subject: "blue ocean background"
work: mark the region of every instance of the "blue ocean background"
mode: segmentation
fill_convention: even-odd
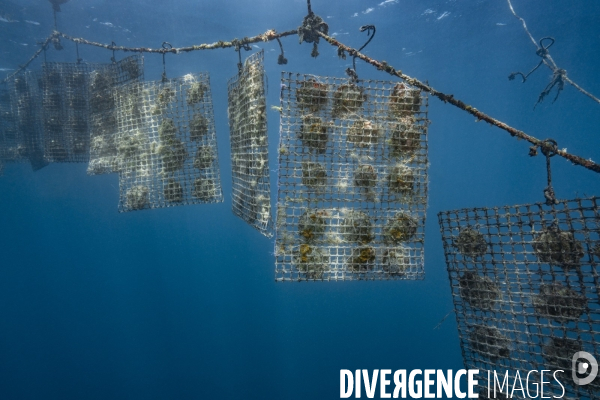
[[[8,164],[0,181],[0,399],[339,399],[339,369],[459,369],[464,367],[453,314],[436,330],[432,329],[453,307],[436,214],[441,210],[542,202],[546,179],[544,157],[528,157],[528,144],[432,97],[429,102],[430,195],[426,228],[425,281],[275,283],[273,241],[262,236],[231,213],[231,176],[227,105],[227,80],[237,73],[237,55],[232,48],[165,56],[169,78],[201,71],[210,72],[225,203],[118,213],[118,175],[87,176],[85,164],[52,164],[34,174],[28,164]],[[523,84],[506,79],[511,71],[528,71],[539,62],[535,49],[505,1],[369,0],[312,0],[313,11],[324,18],[341,43],[359,48],[368,38],[358,27],[374,23],[378,33],[363,52],[538,138],[553,138],[570,152],[600,162],[600,105],[567,85],[554,105],[550,96],[533,110],[539,94],[551,80],[551,71],[543,66]],[[177,47],[257,35],[273,28],[279,32],[297,28],[307,12],[306,0],[271,0],[243,1],[71,0],[58,15],[58,29],[76,37],[128,46],[160,47],[164,40]],[[600,94],[600,2],[583,0],[538,2],[515,0],[513,4],[536,38],[551,36],[557,39],[550,53],[571,78],[592,93]],[[4,74],[24,63],[53,28],[51,8],[47,1],[0,1],[0,73]],[[262,43],[269,86],[267,106],[278,105],[281,70],[341,77],[352,60],[339,60],[335,48],[321,41],[318,59],[310,58],[312,47],[293,36],[282,39],[288,65],[277,65],[278,43]],[[560,199],[599,194],[600,176],[557,157],[551,161],[555,190]],[[273,196],[275,203],[279,114],[269,110],[269,133]],[[89,62],[110,62],[110,51],[79,45],[79,56]],[[145,56],[146,80],[160,80],[163,59],[153,54]],[[48,50],[47,60],[75,62],[75,45],[63,39],[64,51]],[[391,77],[358,60],[359,78],[387,80]],[[30,68],[39,68],[42,56]]]

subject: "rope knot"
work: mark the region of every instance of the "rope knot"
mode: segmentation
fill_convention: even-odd
[[[555,140],[551,139],[546,139],[540,144],[540,148],[541,150],[543,155],[547,157],[552,157],[557,154],[558,148],[557,142]]]
[[[304,18],[302,25],[298,29],[299,43],[302,44],[302,42],[313,43],[313,49],[311,53],[311,57],[317,57],[319,53],[318,52],[317,44],[319,43],[319,32],[320,32],[326,35],[328,34],[328,26],[321,17],[311,12]]]

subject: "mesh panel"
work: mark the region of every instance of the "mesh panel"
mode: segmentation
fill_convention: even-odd
[[[16,149],[15,156],[29,159],[34,171],[42,168],[48,164],[44,159],[42,119],[42,103],[40,90],[41,80],[36,72],[26,71],[26,72],[18,74],[8,82],[10,94],[13,115],[16,120],[17,130],[16,141],[11,145],[13,149]]]
[[[228,94],[229,104],[228,108],[230,131],[233,182],[232,207],[234,214],[240,217],[268,237],[272,237],[272,224],[270,200],[270,181],[268,157],[268,142],[263,58],[265,53],[261,51],[248,58],[245,62],[242,72],[228,82]]]
[[[18,161],[23,159],[22,153],[21,155],[18,147],[19,143],[19,138],[17,124],[13,112],[11,108],[10,93],[7,87],[2,87],[0,90],[0,161]]]
[[[98,67],[92,64],[60,63],[45,63],[42,67],[40,86],[42,94],[44,137],[44,158],[50,162],[87,162],[89,158],[89,131],[88,126],[89,116],[88,101],[89,97],[88,86],[89,73]]]
[[[144,76],[143,59],[142,55],[135,55],[126,58],[116,63],[105,65],[92,72],[89,78],[90,108],[90,119],[89,117],[91,142],[90,151],[90,160],[87,174],[94,175],[118,172],[117,157],[117,150],[115,142],[115,135],[117,131],[117,117],[115,103],[115,88],[126,83],[142,81]]]
[[[599,282],[597,268],[600,262],[600,221],[599,198],[565,201],[551,207],[541,204],[458,210],[438,213],[466,368],[495,370],[503,374],[509,369],[511,386],[517,370],[522,378],[531,370],[565,370],[558,377],[566,388],[565,398],[599,397],[600,393],[600,378],[586,386],[576,386],[571,379],[572,356],[581,349],[595,355],[600,354],[600,309],[598,299]],[[558,397],[563,391],[550,376],[552,390]],[[481,383],[487,386],[486,377],[481,377]]]
[[[208,74],[190,74],[183,77],[162,82],[129,83],[116,90],[116,106],[118,129],[115,140],[120,188],[120,211],[128,211],[190,204],[223,202],[218,165],[217,147],[209,79]]]
[[[361,81],[355,84],[343,79],[284,73],[282,79],[281,141],[279,151],[279,183],[276,228],[276,280],[287,280],[421,279],[423,275],[423,251],[425,210],[427,199],[427,98],[418,91],[402,83],[375,81]]]

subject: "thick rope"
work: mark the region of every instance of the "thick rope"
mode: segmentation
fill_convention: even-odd
[[[545,148],[547,144],[543,141],[514,128],[494,118],[459,100],[455,99],[453,95],[447,95],[416,79],[402,73],[383,61],[382,62],[369,58],[355,49],[342,44],[319,29],[313,31],[332,45],[338,47],[338,55],[346,52],[391,75],[401,78],[409,84],[422,90],[441,100],[465,111],[477,118],[508,132],[513,136],[527,141],[536,147]],[[27,62],[5,78],[2,82],[7,82],[13,77],[26,68],[48,45],[53,40],[61,37],[79,44],[84,44],[116,51],[147,53],[156,53],[160,54],[171,53],[175,54],[200,50],[208,50],[233,47],[254,43],[271,41],[279,38],[298,34],[298,30],[292,30],[277,34],[273,29],[264,33],[250,38],[246,37],[241,40],[235,39],[231,41],[220,41],[210,44],[203,44],[177,48],[147,48],[143,47],[133,48],[122,46],[111,45],[90,41],[82,38],[78,38],[59,32],[55,31],[43,42],[41,46]],[[600,166],[592,161],[569,153],[564,150],[556,150],[557,154],[573,163],[584,167],[600,174]],[[548,62],[553,62],[548,54]],[[565,75],[564,80],[571,83]],[[530,151],[533,156],[535,152]]]

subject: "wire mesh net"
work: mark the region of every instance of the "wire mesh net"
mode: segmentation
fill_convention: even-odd
[[[598,398],[600,394],[600,377],[587,386],[577,386],[572,379],[572,356],[580,350],[595,355],[600,354],[600,308],[598,300],[599,281],[597,268],[600,263],[600,220],[599,199],[594,197],[561,202],[555,206],[547,206],[540,203],[527,205],[469,209],[438,213],[463,354],[467,368],[498,371],[503,376],[509,370],[511,386],[518,371],[522,379],[531,370],[565,370],[557,376],[566,389],[565,398]],[[559,397],[562,392],[561,387],[550,377],[550,391]],[[487,376],[480,381],[487,395]],[[516,391],[514,396],[520,399],[521,392]]]
[[[200,73],[160,82],[129,83],[117,89],[115,98],[118,129],[115,138],[120,189],[120,212],[191,204],[223,202],[218,163],[218,156],[209,78],[208,74]]]
[[[11,142],[10,146],[13,150],[15,156],[25,158],[29,160],[34,171],[42,168],[48,164],[44,157],[43,127],[42,124],[42,98],[40,88],[40,84],[41,78],[38,72],[30,71],[26,71],[16,75],[8,82],[12,112],[17,128],[16,140]]]
[[[356,83],[345,79],[283,73],[281,91],[281,138],[279,150],[279,180],[276,227],[276,280],[420,279],[424,276],[423,263],[424,226],[427,197],[427,98],[419,91],[403,83],[363,80]]]
[[[23,156],[19,150],[19,137],[17,124],[11,107],[10,94],[8,87],[0,87],[0,163],[7,162],[13,162],[23,160]]]
[[[89,97],[88,86],[88,80],[90,72],[99,66],[92,64],[62,63],[43,63],[40,84],[40,89],[42,93],[42,101],[44,136],[44,157],[49,162],[89,162],[89,131],[88,127],[89,115],[88,101]]]
[[[230,132],[232,171],[232,209],[234,213],[268,237],[272,237],[272,224],[270,198],[270,173],[268,158],[268,142],[266,105],[264,85],[264,68],[263,64],[264,52],[262,51],[253,55],[246,60],[242,70],[228,82],[228,109]]]
[[[90,112],[89,122],[90,126],[90,159],[87,174],[94,175],[118,172],[118,153],[115,141],[115,136],[117,132],[117,112],[115,102],[116,88],[127,83],[143,81],[144,75],[143,57],[139,55],[134,55],[112,64],[103,65],[91,73],[89,79],[89,89],[90,98],[89,102]]]

